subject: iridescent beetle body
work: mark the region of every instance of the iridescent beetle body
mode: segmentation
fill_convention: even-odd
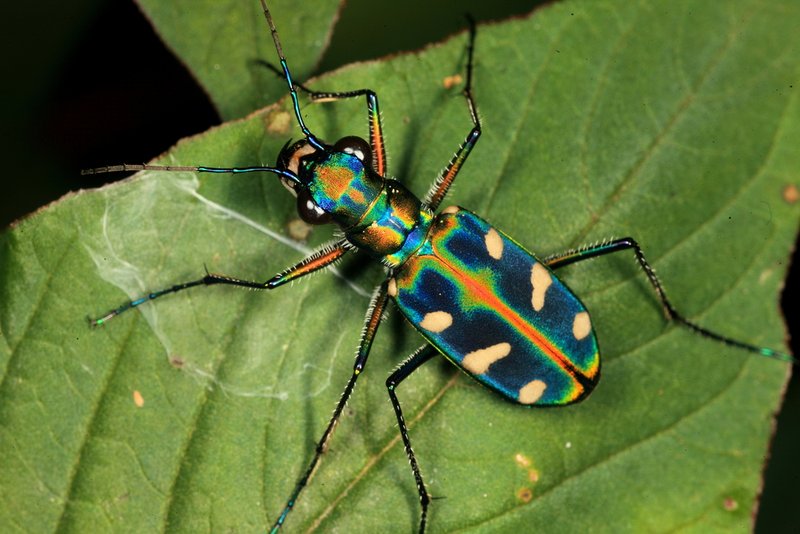
[[[590,393],[599,378],[599,352],[589,315],[581,301],[542,263],[514,241],[471,212],[454,206],[434,216],[428,208],[399,182],[382,177],[372,168],[371,153],[366,141],[351,136],[339,141],[332,152],[312,150],[304,140],[285,149],[278,159],[278,167],[294,173],[311,197],[297,194],[301,213],[309,208],[308,201],[330,215],[350,243],[376,257],[392,269],[386,291],[406,318],[441,354],[483,384],[519,404],[564,405],[579,401]]]
[[[155,291],[127,303],[90,322],[94,327],[146,302],[196,286],[224,284],[270,291],[330,265],[356,248],[383,262],[389,275],[373,294],[350,378],[310,462],[272,528],[272,533],[281,528],[318,464],[364,366],[390,298],[425,339],[425,344],[401,363],[385,382],[416,483],[421,506],[420,533],[425,529],[430,499],[414,453],[395,388],[423,364],[440,353],[479,382],[514,402],[532,406],[562,406],[579,401],[589,395],[601,376],[598,344],[588,312],[579,299],[552,272],[565,265],[624,250],[632,250],[657,295],[667,318],[708,338],[772,358],[795,363],[790,355],[729,338],[689,321],[673,307],[635,239],[623,238],[539,259],[475,214],[455,206],[436,212],[482,132],[471,91],[475,27],[471,22],[467,55],[467,77],[464,92],[474,126],[422,201],[396,180],[386,178],[386,161],[377,95],[368,89],[337,93],[315,92],[293,82],[270,13],[261,1],[282,67],[276,70],[287,82],[296,120],[305,139],[283,146],[275,167],[226,168],[193,166],[120,165],[85,171],[95,173],[135,170],[187,171],[236,174],[254,172],[275,173],[296,197],[299,215],[310,224],[336,223],[345,235],[263,283],[209,273],[199,279]],[[329,146],[307,129],[299,108],[298,89],[308,93],[312,100],[326,101],[365,96],[370,128],[369,142],[357,137],[345,137]]]

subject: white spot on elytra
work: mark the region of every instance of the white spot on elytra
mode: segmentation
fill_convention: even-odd
[[[450,313],[443,311],[434,311],[426,314],[420,323],[420,327],[428,331],[437,333],[445,330],[451,326],[453,322],[453,318]]]
[[[462,361],[462,366],[467,370],[474,374],[482,374],[486,372],[491,364],[505,357],[510,353],[511,345],[505,341],[492,346],[474,351],[467,354]]]
[[[397,283],[395,278],[392,278],[388,280],[387,292],[389,296],[394,297],[397,295]]]
[[[531,303],[535,311],[540,311],[543,307],[545,303],[545,297],[547,290],[552,283],[552,277],[549,271],[541,264],[537,262],[533,266],[531,273],[532,293]]]
[[[445,214],[453,214],[458,212],[460,207],[456,206],[450,206],[446,208],[440,213]]]
[[[519,390],[519,402],[523,404],[532,404],[536,402],[540,399],[547,387],[545,382],[537,379],[528,383]]]
[[[588,312],[583,311],[576,314],[574,318],[572,331],[576,340],[581,340],[588,336],[591,331],[591,321]]]
[[[494,228],[490,228],[485,237],[485,244],[488,252],[491,257],[497,260],[501,259],[504,245],[501,237]]]

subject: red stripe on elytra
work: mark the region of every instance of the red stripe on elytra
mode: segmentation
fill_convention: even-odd
[[[440,256],[435,256],[437,260],[451,271],[454,278],[460,281],[467,288],[467,292],[477,300],[485,303],[545,352],[547,356],[572,377],[576,386],[582,390],[583,386],[577,378],[578,375],[584,376],[582,372],[575,367],[566,355],[549,340],[541,334],[539,330],[529,323],[483,285],[474,281],[474,279],[459,274],[463,271],[455,269]]]

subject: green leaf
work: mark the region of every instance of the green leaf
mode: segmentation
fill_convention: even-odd
[[[235,0],[137,0],[138,4],[153,24],[160,37],[184,63],[207,93],[223,119],[227,120],[240,117],[271,102],[286,89],[287,84],[257,61],[268,61],[277,65],[274,46],[259,2]],[[338,1],[312,2],[298,2],[294,0],[275,0],[268,3],[274,19],[280,21],[281,38],[292,68],[293,77],[298,81],[306,79],[318,63],[327,45],[342,2]]]
[[[70,196],[15,225],[0,240],[0,311],[2,378],[0,385],[0,526],[3,531],[263,531],[276,518],[308,460],[350,373],[369,291],[383,271],[357,257],[341,263],[338,276],[327,273],[268,294],[221,287],[188,291],[124,314],[94,331],[84,321],[149,290],[202,276],[204,269],[261,281],[304,255],[286,236],[296,217],[293,202],[274,177],[143,173],[123,183]],[[800,218],[800,206],[782,194],[798,184],[800,115],[797,89],[800,4],[774,1],[636,3],[608,0],[600,2],[566,2],[539,9],[529,18],[479,28],[474,88],[485,131],[447,201],[473,209],[541,256],[613,236],[632,235],[640,242],[679,310],[708,327],[761,346],[783,347],[777,297]],[[580,405],[550,410],[524,409],[491,394],[443,360],[425,367],[398,388],[417,455],[431,495],[430,531],[749,531],[776,408],[787,376],[787,365],[731,349],[665,323],[655,296],[631,257],[620,253],[559,271],[590,308],[603,352],[603,379],[594,394]],[[414,531],[419,519],[418,498],[385,389],[384,378],[421,341],[396,312],[386,321],[322,464],[286,522],[287,531]],[[314,81],[315,89],[341,90],[371,86],[380,96],[392,173],[422,195],[469,130],[469,117],[458,87],[443,89],[442,79],[464,71],[464,34],[443,45],[350,68]],[[161,162],[220,166],[270,163],[288,137],[298,137],[285,97],[278,105],[179,143]],[[357,101],[302,106],[309,128],[325,139],[366,131],[366,105]],[[329,229],[319,228],[312,233],[310,247],[329,238]]]

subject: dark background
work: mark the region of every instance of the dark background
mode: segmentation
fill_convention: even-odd
[[[180,138],[203,131],[221,122],[204,93],[160,41],[132,2],[125,0],[71,0],[64,2],[37,0],[32,3],[17,2],[3,7],[7,25],[3,33],[5,95],[2,99],[2,161],[7,170],[0,202],[0,228],[75,189],[101,186],[109,177],[80,177],[80,169],[108,163],[146,161],[170,148]],[[379,40],[369,41],[369,36],[355,30],[365,20],[375,21],[374,3],[364,0],[349,0],[319,70],[323,72],[352,61],[375,58],[400,50],[413,50],[463,28],[463,13],[468,11],[479,20],[494,19],[525,13],[537,2],[524,0],[498,2],[462,1],[454,12],[453,3],[418,0],[380,4],[385,23]],[[791,383],[779,421],[757,526],[759,532],[795,532],[798,528],[795,491],[800,480],[800,461],[794,455],[800,448],[800,382],[795,378]],[[798,315],[798,259],[796,253],[782,303],[793,338],[792,353],[799,354],[800,322]]]

